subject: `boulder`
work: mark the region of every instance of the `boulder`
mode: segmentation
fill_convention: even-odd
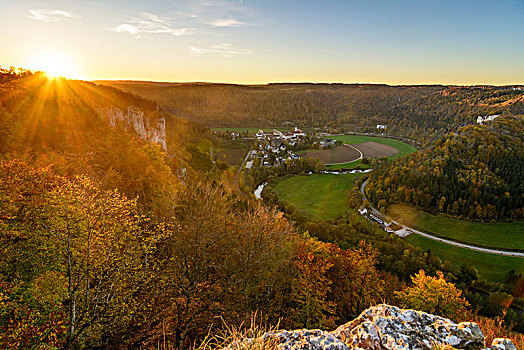
[[[336,337],[340,339],[350,347],[359,347],[367,349],[389,349],[393,350],[424,349],[431,349],[435,345],[448,345],[458,349],[476,350],[484,348],[484,335],[477,324],[469,322],[457,324],[448,319],[415,310],[406,310],[384,304],[368,308],[354,320],[337,328],[333,333]]]
[[[510,339],[499,338],[495,338],[492,342],[492,346],[491,346],[490,350],[517,350],[516,346],[513,343]]]
[[[227,348],[232,350],[248,348],[255,343],[262,344],[271,344],[270,349],[287,350],[408,350],[429,350],[441,347],[445,349],[485,350],[517,350],[511,340],[505,339],[495,339],[491,348],[485,348],[484,334],[476,323],[466,322],[457,324],[448,319],[415,310],[403,309],[393,306],[383,304],[368,308],[356,319],[339,327],[335,331],[311,330],[305,329],[289,331],[285,330],[267,332],[261,338],[244,340],[243,345],[238,343],[232,344]]]

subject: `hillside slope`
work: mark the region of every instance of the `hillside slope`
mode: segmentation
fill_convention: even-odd
[[[484,116],[503,113],[518,114],[524,113],[524,92],[520,86],[481,86],[463,87],[432,85],[428,86],[393,86],[373,84],[274,84],[250,86],[203,83],[166,83],[123,81],[99,81],[100,84],[116,87],[154,101],[171,113],[212,127],[259,127],[295,125],[317,127],[329,126],[335,128],[356,131],[376,131],[376,124],[387,124],[386,133],[409,138],[424,143],[432,141],[459,127],[474,123],[479,115]]]
[[[26,72],[22,74],[3,72],[0,76],[0,156],[4,158],[19,158],[38,167],[52,165],[55,172],[64,175],[89,174],[107,188],[118,188],[130,198],[139,197],[140,204],[149,209],[159,205],[163,196],[167,196],[170,188],[179,182],[171,171],[185,166],[191,155],[185,150],[184,143],[207,136],[210,131],[187,120],[176,118],[160,110],[155,103],[110,87],[100,86],[87,82],[62,79],[48,79],[45,75]]]
[[[367,192],[372,201],[383,207],[387,203],[402,203],[416,206],[433,213],[442,213],[463,219],[484,221],[518,219],[523,219],[524,212],[524,116],[502,116],[484,125],[472,125],[461,128],[458,132],[442,139],[428,149],[418,152],[385,165],[372,173],[368,185]]]
[[[286,122],[299,125],[318,126],[343,124],[360,126],[361,118],[375,115],[390,107],[408,100],[443,90],[442,86],[394,86],[365,84],[275,84],[248,86],[239,85],[198,83],[192,84],[115,81],[102,81],[98,83],[119,88],[155,101],[172,113],[212,126],[256,126],[281,125]]]

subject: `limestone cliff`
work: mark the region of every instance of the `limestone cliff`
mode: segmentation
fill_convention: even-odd
[[[115,126],[117,122],[121,122],[128,127],[131,128],[138,133],[140,137],[150,142],[158,143],[166,151],[166,122],[163,116],[148,117],[139,109],[133,106],[129,106],[125,112],[120,109],[115,107],[111,108],[98,108],[98,114],[108,120],[111,126]]]
[[[283,350],[348,350],[352,349],[381,350],[406,350],[455,349],[478,350],[484,349],[497,350],[516,350],[515,345],[508,339],[495,339],[490,347],[486,347],[483,333],[476,323],[466,322],[457,324],[448,319],[418,311],[405,309],[384,304],[368,308],[358,318],[339,327],[334,331],[310,330],[305,329],[290,331],[285,330],[268,332],[260,338],[234,343],[229,346],[230,350],[250,348],[265,348]]]

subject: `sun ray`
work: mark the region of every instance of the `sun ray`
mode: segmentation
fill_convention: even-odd
[[[61,53],[57,52],[46,52],[36,56],[31,67],[32,69],[45,72],[48,77],[52,79],[64,78],[75,79],[80,79],[79,75],[71,61],[67,56]]]

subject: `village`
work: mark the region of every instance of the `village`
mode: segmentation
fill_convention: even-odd
[[[247,133],[231,132],[229,136],[232,140],[241,139],[251,141],[253,145],[247,157],[248,160],[245,166],[248,169],[257,166],[267,167],[278,166],[288,160],[298,159],[300,157],[296,152],[310,148],[327,149],[332,148],[336,146],[336,141],[326,138],[327,133],[323,132],[319,132],[307,133],[296,127],[293,130],[285,131],[274,129],[270,131],[264,131],[260,129],[255,133]]]

